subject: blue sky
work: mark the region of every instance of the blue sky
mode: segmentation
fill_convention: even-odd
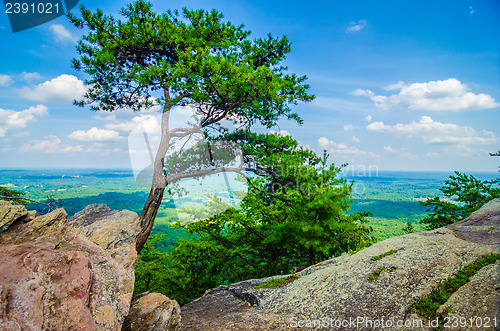
[[[304,126],[282,120],[274,131],[290,134],[302,144],[320,152],[326,148],[335,164],[348,163],[357,172],[376,167],[380,170],[481,171],[496,172],[500,159],[487,155],[500,149],[500,19],[500,4],[497,0],[417,1],[203,1],[152,1],[157,11],[181,7],[217,9],[233,24],[245,24],[255,38],[270,32],[274,35],[287,35],[292,42],[292,51],[286,61],[290,71],[308,76],[312,92],[317,98],[313,103],[297,105],[296,110],[304,120]],[[111,115],[73,106],[70,101],[83,93],[85,74],[71,69],[70,60],[77,56],[74,45],[83,32],[71,26],[64,16],[40,26],[17,33],[11,32],[5,12],[0,17],[0,37],[3,44],[0,61],[0,168],[129,168],[131,164],[127,137],[134,124],[151,121],[154,113],[134,114],[124,111]],[[105,13],[116,14],[125,1],[79,1],[90,9],[101,8]]]

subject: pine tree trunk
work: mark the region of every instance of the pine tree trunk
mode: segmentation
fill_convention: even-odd
[[[160,142],[154,162],[153,175],[151,190],[140,217],[141,232],[136,239],[136,249],[139,254],[149,236],[153,227],[155,218],[160,207],[165,189],[167,184],[166,179],[164,176],[164,159],[170,144],[169,120],[170,108],[170,102],[169,89],[165,85],[164,90],[165,104],[163,108],[161,123],[161,135]]]
[[[150,234],[153,227],[155,218],[161,204],[162,199],[165,188],[158,187],[156,188],[153,187],[151,190],[140,217],[141,232],[136,240],[136,249],[139,254]]]

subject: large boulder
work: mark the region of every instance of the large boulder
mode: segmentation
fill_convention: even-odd
[[[156,293],[149,293],[147,292],[139,296],[138,296],[133,299],[129,314],[126,318],[123,327],[123,331],[171,331],[178,330],[180,327],[181,315],[180,306],[175,300],[171,300],[162,294]]]
[[[90,205],[67,221],[67,214],[62,208],[45,215],[36,217],[23,207],[13,206],[4,201],[0,201],[0,225],[9,229],[0,234],[0,330],[120,330],[125,317],[128,314],[133,293],[135,260],[137,256],[135,249],[135,239],[140,230],[137,214],[129,211],[113,211],[103,205]]]
[[[467,265],[492,252],[499,253],[498,242],[498,231],[500,227],[500,198],[490,202],[467,219],[450,227],[387,239],[352,255],[346,254],[310,267],[294,275],[297,279],[275,287],[255,289],[255,285],[266,282],[270,279],[250,280],[208,291],[203,297],[182,307],[182,330],[291,330],[299,328],[354,330],[378,330],[383,326],[388,330],[431,330],[429,319],[416,313],[413,308],[418,301],[436,291],[441,283],[447,281]],[[443,316],[464,318],[468,321],[480,318],[483,324],[489,320],[492,327],[495,317],[500,330],[500,267],[498,262],[483,268],[443,304],[437,312]],[[461,329],[466,330],[475,329],[470,325]],[[288,274],[277,278],[291,278]]]
[[[500,199],[495,199],[490,201],[475,212],[465,219],[447,226],[449,228],[455,231],[458,236],[464,238],[468,241],[474,242],[483,245],[493,246],[500,250]]]
[[[26,209],[21,205],[13,205],[3,200],[0,204],[0,233],[4,232],[15,222],[25,222],[30,220],[30,214],[26,213]]]

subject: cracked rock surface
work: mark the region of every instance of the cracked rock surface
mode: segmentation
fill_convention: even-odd
[[[285,284],[269,288],[254,289],[255,285],[266,282],[271,278],[246,281],[210,290],[201,298],[182,307],[182,330],[276,330],[307,329],[372,330],[379,329],[369,322],[384,320],[407,322],[411,326],[406,330],[430,330],[427,318],[415,314],[412,309],[414,303],[436,290],[441,282],[447,280],[468,264],[491,252],[499,253],[500,199],[494,199],[466,219],[445,228],[387,239],[352,255],[345,254],[310,267],[296,274],[298,279]],[[447,311],[450,317],[457,316],[468,319],[479,317],[500,320],[500,270],[498,262],[482,269],[465,285],[458,290],[437,312]],[[390,330],[399,330],[403,328],[394,326],[384,328]],[[384,255],[381,259],[373,261],[371,257]],[[395,249],[393,254],[383,254]],[[275,276],[282,279],[289,276]]]
[[[134,286],[134,268],[137,255],[135,249],[135,239],[140,230],[137,214],[129,211],[114,211],[103,205],[90,205],[69,220],[64,209],[58,209],[46,215],[38,216],[21,206],[13,206],[4,201],[0,201],[0,221],[2,232],[0,236],[0,330],[120,330],[125,317],[128,314]]]

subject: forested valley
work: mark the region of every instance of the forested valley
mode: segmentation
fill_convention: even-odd
[[[241,232],[241,227],[227,227],[229,219],[239,219],[240,224],[245,221],[237,209],[231,208],[222,217],[189,224],[189,209],[201,211],[207,206],[216,207],[230,202],[226,191],[217,186],[218,181],[208,178],[203,180],[203,185],[192,185],[189,194],[178,199],[177,209],[174,197],[165,197],[152,234],[139,258],[136,273],[136,294],[146,290],[162,292],[175,298],[182,303],[189,302],[202,294],[204,290],[223,284],[227,284],[248,278],[292,273],[297,269],[333,255],[356,250],[370,244],[369,240],[362,242],[372,236],[373,242],[404,234],[409,223],[414,231],[422,231],[427,227],[420,221],[429,215],[425,202],[428,198],[438,197],[447,202],[445,194],[440,190],[451,175],[447,173],[390,172],[382,171],[368,174],[344,173],[346,178],[341,180],[342,185],[351,186],[352,198],[344,197],[350,208],[344,206],[346,216],[371,212],[355,221],[365,229],[365,234],[350,232],[351,237],[342,239],[352,244],[340,248],[324,247],[318,247],[317,257],[310,260],[309,254],[293,256],[292,252],[301,251],[296,247],[286,248],[286,244],[298,240],[288,231],[289,237],[274,238],[266,244],[279,243],[285,251],[274,260],[269,256],[253,261],[245,261],[244,256],[259,256],[259,250],[265,249],[266,242],[261,236],[280,233],[279,227],[265,230],[271,232],[255,233],[253,238],[248,235],[248,230]],[[140,213],[147,196],[146,190],[136,185],[132,172],[123,170],[18,170],[0,171],[0,183],[3,189],[23,192],[29,198],[43,202],[56,201],[55,206],[65,208],[70,217],[90,203],[106,203],[110,208],[119,210],[126,209]],[[207,238],[216,234],[222,237],[222,228],[231,231],[231,242],[241,242],[254,247],[225,247],[221,244],[216,245]],[[51,210],[48,206],[31,203],[29,208],[43,214]],[[498,174],[473,174],[484,181],[494,180]],[[219,197],[207,195],[206,191],[219,193]],[[337,170],[332,180],[338,180],[341,175]],[[266,208],[262,205],[252,208]],[[252,241],[244,242],[243,237]],[[498,194],[498,189],[491,194]]]

